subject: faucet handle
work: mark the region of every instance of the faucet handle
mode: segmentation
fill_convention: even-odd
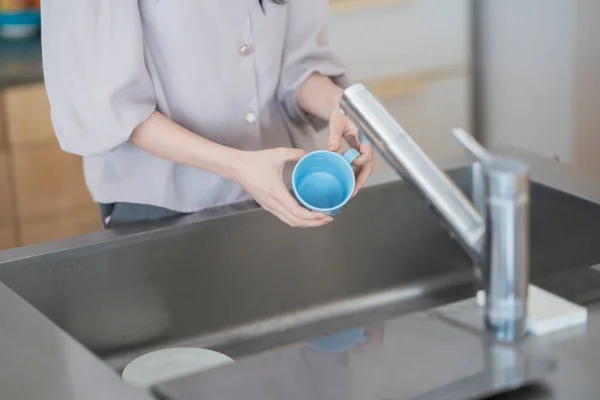
[[[454,128],[452,131],[454,138],[466,149],[482,162],[486,163],[492,160],[493,156],[490,152],[485,149],[477,140],[463,129],[461,128]]]
[[[482,197],[514,197],[529,191],[529,174],[530,170],[528,165],[518,160],[512,158],[501,156],[496,156],[484,148],[476,139],[461,128],[456,128],[452,130],[454,138],[478,159],[481,166],[480,168],[475,168],[476,176],[476,182],[485,187],[485,193],[480,190],[476,202],[481,203],[476,207],[482,213]]]

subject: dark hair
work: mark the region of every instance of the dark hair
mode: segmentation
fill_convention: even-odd
[[[286,3],[286,0],[270,0],[272,3],[282,5]],[[263,5],[264,0],[258,0],[260,5],[264,12],[264,3]]]

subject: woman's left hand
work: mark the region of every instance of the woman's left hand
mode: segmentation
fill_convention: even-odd
[[[353,162],[356,178],[356,183],[355,190],[352,196],[355,196],[365,184],[373,169],[374,152],[372,147],[367,143],[361,143],[358,129],[352,121],[346,116],[341,113],[340,109],[336,107],[332,113],[329,120],[329,128],[330,132],[329,137],[328,150],[336,152],[340,150],[342,137],[352,148],[354,148],[362,154]]]

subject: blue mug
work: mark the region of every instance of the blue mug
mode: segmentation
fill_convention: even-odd
[[[351,149],[342,156],[330,151],[318,151],[312,152],[303,157],[296,165],[293,171],[292,179],[293,191],[298,202],[306,208],[313,211],[323,213],[329,216],[335,217],[350,199],[355,189],[355,177],[351,162],[361,155],[357,150]]]

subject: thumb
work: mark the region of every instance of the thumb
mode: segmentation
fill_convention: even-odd
[[[307,154],[305,150],[301,149],[289,148],[285,148],[281,149],[281,156],[284,162],[291,162],[298,161]]]
[[[343,118],[333,116],[330,120],[329,131],[328,150],[336,152],[340,149],[341,145],[341,140],[343,136],[344,132]]]

